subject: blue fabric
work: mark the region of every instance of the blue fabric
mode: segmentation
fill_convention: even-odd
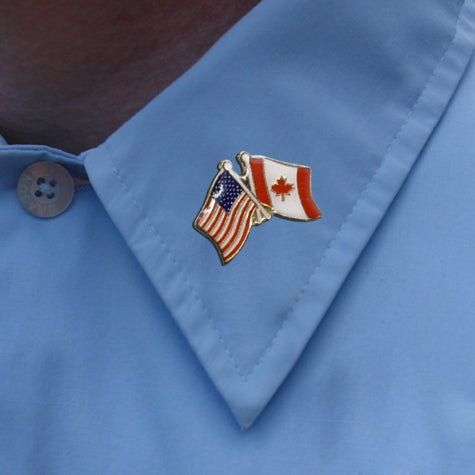
[[[458,473],[475,466],[474,318],[474,183],[475,66],[471,57],[475,42],[473,1],[329,2],[265,0],[221,39],[196,65],[99,147],[76,157],[42,146],[0,146],[2,243],[0,261],[0,372],[3,381],[0,396],[0,472],[5,473]],[[313,194],[325,217],[315,222],[299,223],[275,218],[252,231],[246,246],[229,265],[222,267],[213,245],[191,227],[220,162],[242,150],[312,167]],[[87,172],[93,186],[79,191],[67,213],[50,220],[40,220],[24,213],[16,195],[15,183],[26,164],[45,159],[64,163],[75,175]],[[243,431],[232,420],[228,406],[234,414]]]

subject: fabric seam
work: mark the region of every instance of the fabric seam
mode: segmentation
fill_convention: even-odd
[[[387,147],[380,163],[374,170],[370,179],[367,183],[350,211],[335,234],[333,238],[323,252],[321,260],[310,274],[306,282],[301,290],[295,298],[293,303],[289,309],[280,326],[269,345],[263,352],[249,374],[250,375],[261,365],[266,356],[271,350],[280,333],[282,332],[292,312],[301,299],[304,297],[310,287],[310,283],[317,271],[324,263],[328,257],[329,252],[336,242],[346,224],[352,217],[359,204],[364,198],[367,191],[371,184],[377,181],[377,176],[387,161],[388,155],[394,146],[398,141],[425,92],[432,82],[443,62],[447,54],[459,33],[459,25],[461,18],[461,11],[465,3],[464,1],[461,6],[455,27],[455,32],[449,44],[429,77],[417,99],[407,114],[403,123],[391,142]],[[409,168],[408,173],[409,173],[415,161]],[[381,220],[384,215],[386,210],[384,210]],[[386,209],[389,207],[393,200],[391,201]]]
[[[132,202],[146,222],[148,227],[157,238],[165,251],[171,259],[177,271],[183,277],[184,281],[195,299],[203,310],[217,335],[219,340],[223,346],[233,365],[241,378],[245,380],[245,376],[236,361],[228,346],[226,344],[209,311],[205,306],[204,303],[180,266],[175,257],[163,239],[159,234],[155,226],[142,206],[138,203],[113,160],[110,151],[109,144],[107,144],[107,149],[109,161],[111,162],[112,169],[117,178]]]

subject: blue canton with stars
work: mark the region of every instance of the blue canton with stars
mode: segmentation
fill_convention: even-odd
[[[225,170],[218,179],[214,187],[212,192],[212,196],[221,206],[228,213],[237,198],[243,191],[239,185],[230,174]]]

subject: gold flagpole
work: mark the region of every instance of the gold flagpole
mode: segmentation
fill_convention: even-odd
[[[253,202],[255,203],[260,212],[266,219],[254,224],[260,224],[265,221],[271,219],[272,215],[262,204],[255,196],[252,192],[246,185],[242,179],[242,177],[234,171],[232,162],[228,160],[220,161],[219,168],[227,171],[236,181]]]

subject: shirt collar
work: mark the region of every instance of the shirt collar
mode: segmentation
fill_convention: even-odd
[[[243,428],[250,426],[291,370],[386,211],[437,122],[461,76],[473,49],[474,2],[427,0],[416,5],[410,0],[388,3],[370,1],[335,3],[327,2],[264,0],[187,72],[99,147],[83,154],[88,175],[103,204],[151,280],[211,378]],[[214,247],[191,227],[221,160],[231,159],[242,150],[312,167],[313,196],[325,216],[317,222],[299,223],[276,218],[253,230],[245,247],[232,263],[222,268]]]

